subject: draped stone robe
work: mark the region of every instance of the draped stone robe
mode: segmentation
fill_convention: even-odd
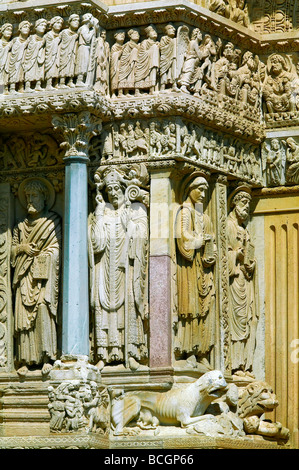
[[[53,212],[49,212],[34,220],[27,218],[16,226],[13,233],[12,252],[12,266],[14,267],[13,288],[15,296],[15,304],[14,308],[15,316],[16,356],[18,361],[24,362],[28,365],[41,363],[45,355],[52,360],[56,360],[56,322],[58,302],[60,257],[61,235],[61,227],[60,216]],[[37,256],[30,256],[23,252],[18,254],[17,249],[18,245],[34,243],[39,251]],[[36,265],[38,257],[46,257],[46,267],[47,275],[42,278],[36,277]]]
[[[135,86],[139,89],[143,89],[150,88],[155,86],[157,82],[157,71],[159,67],[159,47],[155,40],[149,39],[145,39],[140,45],[136,66],[135,75]]]
[[[119,79],[118,88],[121,89],[135,89],[135,72],[136,62],[140,45],[135,43],[134,41],[130,40],[124,45],[123,52],[120,59],[119,66],[118,81]]]
[[[98,358],[108,363],[113,362],[125,362],[127,357],[132,357],[139,361],[146,359],[148,355],[146,334],[144,326],[144,322],[147,316],[148,303],[147,282],[147,251],[148,239],[147,216],[143,208],[137,204],[134,204],[134,209],[123,206],[117,210],[107,205],[102,215],[95,215],[89,230],[91,274],[91,303],[95,313],[95,339]]]
[[[24,71],[23,66],[25,50],[29,39],[24,39],[21,37],[17,37],[12,39],[11,50],[9,58],[9,62],[7,68],[7,72],[9,76],[9,83],[16,84],[20,82],[23,82],[24,78]]]
[[[161,79],[160,80],[161,84],[172,84],[175,82],[176,74],[176,55],[177,51],[176,44],[176,38],[171,38],[167,36],[163,36],[161,39],[160,44],[161,57],[160,58],[160,75]]]
[[[50,31],[45,35],[45,79],[59,78],[59,46],[61,38],[60,34]]]
[[[7,85],[8,83],[8,73],[7,69],[9,62],[10,52],[12,44],[12,42],[11,41],[7,42],[3,39],[1,39],[0,42],[0,86],[3,85]]]
[[[256,268],[250,269],[242,262],[237,259],[237,253],[240,248],[244,248],[244,252],[251,242],[248,230],[237,222],[236,217],[232,211],[228,216],[227,225],[228,247],[228,259],[230,283],[229,290],[229,321],[231,341],[231,358],[232,370],[252,370],[253,356],[255,348],[255,338],[258,315],[256,300],[257,289],[255,272]]]
[[[24,78],[25,82],[40,81],[44,79],[44,70],[45,52],[44,48],[45,42],[45,37],[42,38],[37,35],[31,35],[25,52],[23,69],[24,67]]]
[[[78,48],[78,33],[74,32],[69,29],[66,29],[60,32],[60,46],[59,69],[59,77],[66,78],[73,78],[75,74],[75,69],[77,52]]]
[[[178,211],[176,222],[177,260],[178,306],[178,316],[177,333],[175,339],[175,351],[179,357],[185,355],[206,356],[211,350],[215,342],[215,289],[213,271],[213,265],[216,259],[216,246],[214,241],[212,225],[209,216],[196,211],[192,204],[184,203]],[[196,249],[194,244],[199,244],[199,235],[212,235],[210,256],[214,257],[212,262],[209,266],[205,261],[205,246]]]

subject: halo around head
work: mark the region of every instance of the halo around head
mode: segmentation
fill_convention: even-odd
[[[32,181],[37,181],[43,184],[45,187],[47,191],[46,204],[48,210],[54,205],[55,199],[55,192],[54,188],[50,182],[46,179],[42,177],[32,177],[25,179],[20,185],[18,191],[18,197],[21,204],[24,208],[27,208],[27,202],[25,192],[25,188],[28,183]]]

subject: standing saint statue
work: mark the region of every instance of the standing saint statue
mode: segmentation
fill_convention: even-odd
[[[148,264],[148,220],[146,208],[142,202],[144,195],[148,193],[135,185],[138,178],[125,179],[125,173],[115,169],[107,169],[97,180],[96,208],[91,220],[89,231],[91,278],[91,304],[94,311],[95,321],[95,338],[97,365],[100,370],[106,365],[123,364],[133,370],[137,369],[146,362],[148,356],[146,326],[148,315],[147,269]],[[105,188],[106,202],[100,191]],[[130,171],[129,177],[137,172]]]
[[[31,24],[29,21],[25,20],[21,21],[18,27],[18,36],[12,39],[11,50],[10,49],[9,61],[6,67],[8,75],[8,82],[10,86],[10,92],[15,93],[18,91],[23,91],[24,85],[24,71],[23,67],[24,57],[25,52],[29,39]]]
[[[78,45],[75,70],[75,75],[77,78],[76,86],[79,87],[86,85],[86,80],[87,74],[89,70],[90,56],[92,48],[92,45],[96,35],[95,20],[91,13],[87,13],[82,16],[81,25],[78,30]]]
[[[45,34],[47,27],[47,20],[40,18],[35,23],[35,34],[32,34],[29,38],[27,46],[25,51],[23,68],[24,70],[25,92],[31,92],[32,90],[31,86],[32,82],[36,82],[35,86],[35,90],[38,91],[42,90],[41,84],[44,79],[44,73],[45,51],[44,47],[45,45]]]
[[[9,63],[10,52],[12,44],[11,38],[13,33],[13,27],[11,23],[6,23],[1,26],[0,31],[0,87],[3,87],[3,90],[0,90],[0,92],[8,93],[8,72],[7,68]]]
[[[12,246],[12,258],[11,263],[14,269],[13,283],[15,328],[16,360],[19,367],[18,372],[22,377],[27,374],[29,366],[42,365],[42,374],[48,374],[52,367],[51,362],[56,359],[56,325],[60,263],[61,241],[61,220],[58,214],[49,210],[54,202],[55,193],[53,188],[47,181],[40,178],[30,178],[21,184],[19,190],[19,197],[21,202],[27,209],[27,217],[14,228]]]
[[[119,78],[119,71],[120,61],[124,46],[125,35],[125,31],[118,31],[114,34],[115,42],[111,47],[110,58],[110,86],[112,99],[116,97],[116,92],[118,92]]]
[[[76,14],[71,14],[68,20],[68,28],[61,31],[60,35],[59,58],[59,88],[73,87],[75,86],[73,80],[74,80],[76,63],[77,59],[78,43],[78,30],[80,23],[80,17]]]
[[[258,319],[256,275],[256,261],[254,257],[254,247],[251,240],[250,235],[245,225],[249,216],[249,207],[251,199],[250,189],[245,186],[240,186],[231,194],[228,206],[232,209],[227,219],[228,254],[229,276],[230,280],[229,287],[229,323],[231,343],[230,342],[231,354],[231,364],[232,372],[252,372],[253,358],[255,347],[256,328]]]
[[[215,287],[213,270],[216,260],[217,250],[214,238],[212,224],[209,216],[203,212],[203,205],[208,185],[207,181],[203,176],[193,175],[187,178],[182,191],[182,204],[177,214],[176,221],[177,265],[178,307],[178,318],[175,339],[175,354],[178,359],[187,359],[188,363],[199,362],[206,366],[210,366],[210,354],[215,343]]]
[[[167,87],[171,90],[177,91],[178,90],[176,82],[177,76],[176,70],[177,66],[177,46],[176,29],[172,24],[168,24],[165,28],[165,35],[161,37],[160,44],[160,91],[164,91]]]
[[[50,31],[45,34],[45,70],[46,90],[53,90],[57,85],[59,77],[59,50],[60,42],[61,38],[60,33],[63,27],[64,22],[63,18],[59,16],[56,16],[51,19],[50,24]]]
[[[141,42],[138,53],[135,72],[135,94],[139,94],[141,90],[149,90],[150,94],[152,94],[158,90],[158,73],[160,62],[159,42],[157,40],[158,35],[154,25],[149,25],[145,30],[147,38]]]
[[[127,33],[129,40],[124,46],[122,52],[119,62],[118,83],[118,96],[122,96],[124,92],[127,96],[131,90],[135,92],[135,75],[136,65],[140,44],[138,44],[140,37],[138,30],[134,29],[130,29]]]

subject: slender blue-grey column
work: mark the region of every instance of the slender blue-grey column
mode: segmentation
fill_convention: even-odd
[[[89,296],[88,273],[88,231],[87,227],[88,213],[88,182],[87,165],[89,160],[88,155],[88,146],[90,138],[100,130],[101,122],[87,111],[76,114],[72,113],[54,116],[52,121],[55,130],[62,132],[64,141],[62,145],[66,149],[65,160],[65,197],[64,218],[63,269],[62,288],[63,292],[62,319],[62,357],[89,356]]]
[[[64,223],[63,280],[63,307],[62,330],[62,355],[89,355],[89,304],[88,281],[88,259],[87,222],[88,212],[87,189],[87,166],[88,158],[81,156],[70,156],[65,159],[66,166],[65,171],[65,200]]]

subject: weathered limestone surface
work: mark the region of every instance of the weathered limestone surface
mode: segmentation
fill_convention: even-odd
[[[236,448],[298,448],[298,313],[299,74],[296,32],[299,26],[293,2],[258,2],[238,0],[123,2],[29,0],[17,2],[7,1],[0,3],[0,401],[0,448],[8,448]]]

